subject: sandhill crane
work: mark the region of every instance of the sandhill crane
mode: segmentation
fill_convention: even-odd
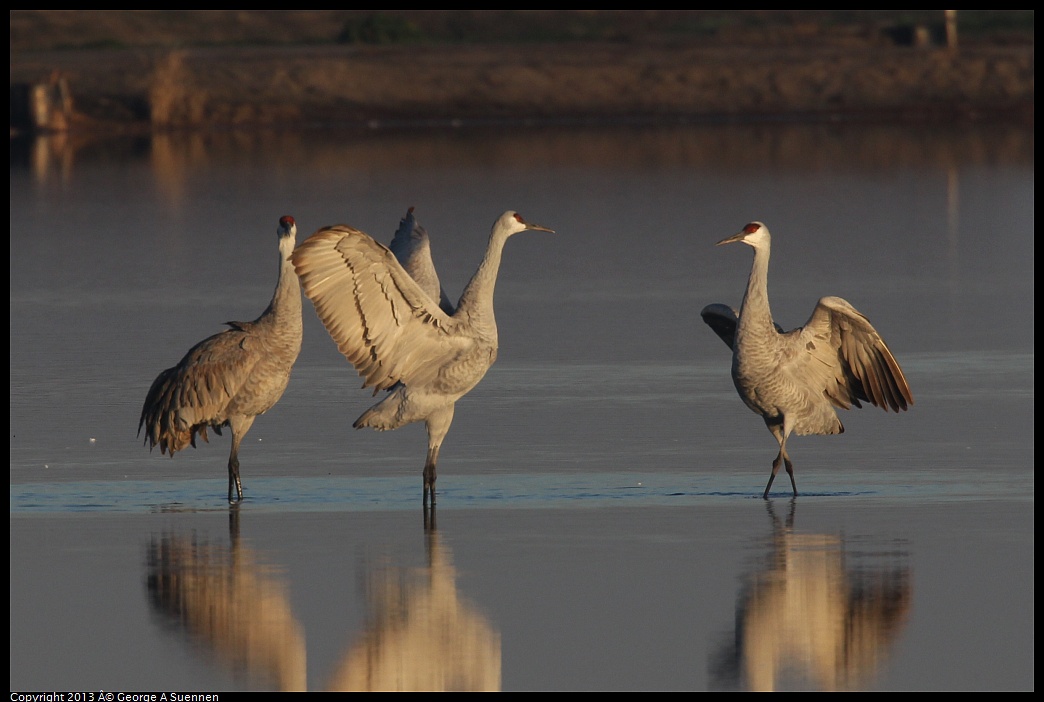
[[[450,427],[456,401],[477,385],[497,357],[498,337],[493,304],[495,284],[505,242],[511,235],[527,230],[554,231],[526,221],[514,211],[507,211],[494,222],[484,258],[463,292],[453,314],[446,314],[404,269],[390,250],[359,230],[343,224],[322,228],[302,243],[292,258],[306,295],[311,299],[322,322],[341,351],[364,379],[363,387],[390,391],[386,397],[362,414],[352,426],[388,430],[424,420],[428,436],[428,450],[423,472],[423,504],[435,504],[436,465],[441,444]]]
[[[732,376],[741,399],[754,412],[761,415],[780,447],[762,498],[766,498],[782,461],[790,477],[794,496],[798,495],[791,461],[786,450],[786,440],[793,431],[799,435],[844,433],[835,408],[861,407],[860,400],[898,413],[914,403],[908,384],[890,350],[866,317],[840,297],[822,297],[805,326],[784,333],[772,320],[767,291],[767,278],[771,239],[769,231],[762,222],[753,221],[736,234],[719,241],[717,245],[741,242],[754,248],[753,264],[739,313],[726,304],[710,304],[700,312],[704,320],[733,351]]]
[[[223,426],[231,427],[232,440],[228,466],[228,498],[230,503],[242,499],[238,454],[241,442],[257,416],[271,408],[283,395],[302,344],[302,303],[299,283],[290,260],[296,241],[296,222],[290,215],[280,218],[277,230],[280,262],[277,282],[271,302],[262,314],[252,322],[227,322],[229,329],[209,337],[191,348],[177,365],[160,373],[151,386],[142,409],[138,432],[144,427],[150,450],[158,444],[163,452],[171,456],[190,445],[195,446],[196,434],[208,442],[207,427],[213,428],[220,436]]]
[[[453,314],[454,308],[440,282],[433,263],[430,248],[430,240],[426,230],[415,220],[414,207],[410,207],[404,217],[400,220],[400,224],[390,243],[389,248],[402,266],[429,296],[438,303],[441,309],[449,315]]]

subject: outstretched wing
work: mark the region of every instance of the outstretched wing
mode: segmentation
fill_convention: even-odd
[[[701,313],[701,317],[707,324],[726,344],[729,348],[733,348],[738,320],[738,312],[730,306],[722,303],[713,303],[704,307]],[[783,334],[783,329],[777,324],[773,322],[778,333]]]
[[[430,248],[430,239],[424,227],[417,222],[414,213],[414,208],[410,207],[405,216],[401,219],[399,227],[390,243],[389,248],[406,271],[432,299],[438,302],[442,310],[451,316],[454,311],[454,307],[440,283],[432,258]]]
[[[735,309],[728,305],[721,303],[715,303],[705,306],[701,312],[701,316],[704,321],[726,344],[729,348],[733,348],[738,320],[738,314]]]
[[[320,319],[340,350],[364,379],[364,387],[373,387],[375,391],[389,388],[398,382],[422,384],[430,381],[447,359],[452,358],[470,343],[469,339],[455,337],[452,333],[455,323],[402,267],[389,249],[359,230],[345,225],[321,228],[295,250],[292,259],[306,295],[313,303]]]
[[[846,301],[838,297],[824,297],[819,300],[807,324],[791,333],[795,335],[794,355],[780,367],[783,372],[800,377],[801,381],[821,389],[835,406],[847,409],[853,405],[860,407],[860,399],[882,408],[895,411],[906,410],[914,401],[905,376],[885,342],[867,319]]]

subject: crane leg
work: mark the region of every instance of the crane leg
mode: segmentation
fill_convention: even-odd
[[[228,498],[229,502],[242,501],[243,495],[240,477],[238,454],[242,440],[250,429],[255,418],[251,416],[237,416],[230,419],[228,423],[231,429],[232,435],[231,449],[228,466],[229,481]],[[232,498],[234,489],[236,498]]]
[[[450,427],[454,413],[454,404],[449,404],[432,412],[426,420],[426,425],[428,437],[428,450],[424,470],[424,491],[423,495],[424,505],[429,504],[429,497],[431,507],[435,506],[436,499],[435,494],[436,466],[441,445]]]
[[[795,478],[794,476],[793,465],[788,456],[784,452],[784,462],[786,471],[789,475],[792,486],[793,492],[793,496],[796,497],[798,496],[798,491],[797,491]]]
[[[793,464],[783,448],[774,460],[772,466],[772,471],[763,495],[763,499],[768,499],[770,489],[781,465],[784,465],[787,472],[790,478],[794,497],[798,496],[793,468]]]
[[[233,437],[233,446],[228,464],[228,474],[229,478],[228,491],[228,499],[229,503],[234,503],[237,501],[241,501],[243,496],[242,491],[239,469],[238,451],[239,445],[239,437]],[[233,498],[233,491],[235,491],[236,499]]]
[[[764,492],[763,495],[763,499],[768,499],[770,489],[782,462],[782,449],[772,463],[772,471]]]
[[[779,452],[774,460],[772,464],[772,471],[767,485],[763,494],[763,499],[768,499],[770,488],[782,464],[784,466],[790,478],[794,497],[798,496],[793,469],[793,465],[786,451],[786,441],[792,428],[787,427],[785,422],[783,426],[776,424],[770,424],[769,427],[773,434],[779,442],[780,446]]]
[[[436,502],[435,492],[436,472],[436,466],[439,450],[439,446],[435,446],[429,447],[423,473],[423,505],[428,506],[429,502],[433,508]]]

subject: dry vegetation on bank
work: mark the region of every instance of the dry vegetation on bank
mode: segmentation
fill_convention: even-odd
[[[67,89],[65,124],[73,128],[147,128],[491,120],[749,119],[775,116],[970,119],[1002,116],[1033,120],[1033,11],[960,11],[957,48],[946,48],[942,11],[230,11],[115,11],[17,10],[11,12],[12,121],[14,125],[17,86],[46,83]]]

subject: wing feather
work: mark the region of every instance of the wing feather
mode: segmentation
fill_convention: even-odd
[[[243,388],[260,356],[241,353],[249,332],[235,327],[205,339],[189,350],[178,364],[161,372],[151,386],[144,403],[139,423],[139,431],[144,427],[146,431],[146,439],[153,446],[159,444],[162,452],[172,454],[195,442],[196,431],[206,440],[206,425],[222,423],[227,420],[230,402]]]
[[[454,307],[440,283],[431,255],[429,236],[424,228],[416,220],[413,207],[409,207],[390,243],[389,248],[406,271],[432,299],[437,301],[441,309],[449,315],[453,315]]]
[[[704,307],[701,313],[701,317],[726,344],[729,348],[733,348],[736,330],[738,323],[739,313],[731,306],[721,303],[713,303]],[[783,334],[783,329],[777,324],[773,322],[777,332]]]
[[[425,384],[433,378],[444,361],[454,356],[468,340],[455,338],[449,332],[456,324],[403,268],[389,249],[359,230],[345,225],[321,228],[295,250],[292,259],[306,295],[313,303],[320,319],[340,350],[364,380],[364,387],[373,387],[375,391],[390,388],[398,382]]]
[[[796,330],[799,348],[807,351],[791,370],[804,373],[805,379],[819,387],[839,407],[861,406],[859,401],[867,401],[878,407],[895,411],[906,410],[914,401],[905,376],[885,342],[867,319],[845,300],[837,297],[822,297],[805,326]]]
[[[730,306],[720,303],[706,305],[701,312],[701,316],[704,321],[722,340],[731,349],[734,345],[735,334],[738,322],[738,312]]]

